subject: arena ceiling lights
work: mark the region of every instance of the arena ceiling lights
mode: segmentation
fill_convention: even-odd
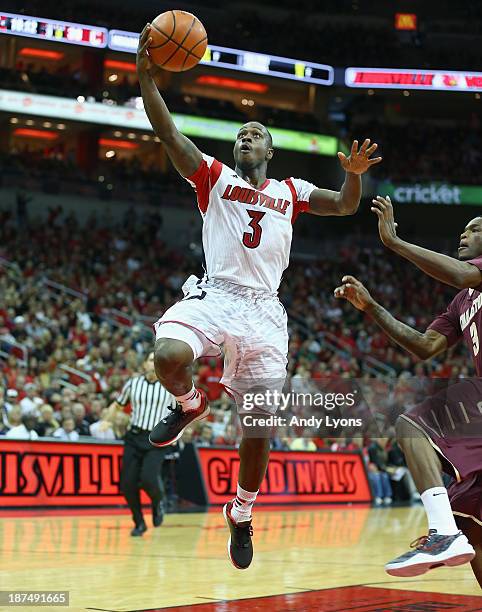
[[[16,128],[13,132],[14,135],[18,137],[23,137],[36,139],[47,140],[54,140],[58,138],[58,133],[50,131],[36,129],[26,128]]]
[[[350,67],[345,70],[345,85],[352,88],[420,90],[425,91],[447,91],[478,92],[482,91],[482,73],[464,71],[438,70],[399,69],[383,68]]]
[[[22,57],[34,58],[38,59],[47,60],[58,61],[64,58],[64,52],[55,51],[51,50],[39,49],[31,47],[24,47],[19,51],[18,55]]]
[[[195,81],[197,84],[226,89],[230,89],[246,91],[262,94],[267,92],[269,88],[267,84],[235,79],[232,79],[210,75],[202,75],[197,77]]]
[[[133,150],[139,148],[139,144],[124,140],[105,138],[101,138],[99,141],[99,145],[105,147],[109,147],[121,149]]]
[[[113,69],[118,70],[124,72],[129,72],[133,73],[136,72],[136,64],[132,62],[128,62],[110,59],[106,59],[104,62],[104,67],[108,69]]]

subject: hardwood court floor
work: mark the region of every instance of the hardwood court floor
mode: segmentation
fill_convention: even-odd
[[[298,510],[256,510],[254,525],[255,558],[249,571],[238,571],[229,564],[226,552],[227,530],[220,512],[167,515],[163,527],[151,529],[141,538],[130,538],[131,520],[126,514],[82,515],[66,514],[23,516],[12,514],[0,517],[0,590],[70,590],[70,607],[47,609],[128,611],[153,610],[179,606],[178,611],[211,612],[265,610],[276,612],[283,610],[341,612],[345,610],[382,611],[482,611],[481,591],[472,576],[470,565],[452,569],[442,568],[418,578],[398,579],[388,576],[383,569],[384,562],[405,551],[410,541],[426,531],[423,508],[416,506],[411,508],[377,509],[354,507],[305,508]]]

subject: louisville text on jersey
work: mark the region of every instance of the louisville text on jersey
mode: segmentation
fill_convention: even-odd
[[[235,201],[246,204],[257,205],[270,209],[285,215],[290,204],[290,200],[285,200],[281,198],[276,199],[253,189],[228,184],[222,196],[222,199],[230,201]]]

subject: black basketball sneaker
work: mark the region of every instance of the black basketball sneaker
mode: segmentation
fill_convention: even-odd
[[[164,516],[164,506],[162,501],[155,505],[152,505],[152,519],[153,525],[154,527],[158,527],[162,525]]]
[[[231,501],[224,505],[223,510],[223,514],[228,527],[230,531],[230,535],[227,548],[230,561],[237,569],[247,569],[251,563],[253,556],[253,549],[252,542],[253,530],[251,525],[251,521],[236,524],[231,515],[231,510],[233,502]]]
[[[423,574],[432,569],[443,566],[456,566],[464,564],[472,560],[475,555],[475,551],[461,531],[454,535],[446,535],[438,534],[436,530],[431,529],[427,536],[422,536],[410,544],[412,549],[385,565],[385,569],[388,574],[401,577],[410,577]]]
[[[143,535],[147,530],[147,526],[145,522],[142,519],[142,521],[136,524],[136,525],[131,531],[130,535],[134,537],[139,537]]]
[[[159,422],[150,433],[149,440],[152,445],[158,447],[163,447],[171,444],[180,438],[186,427],[192,423],[206,417],[210,411],[206,395],[202,390],[198,390],[201,396],[201,403],[197,409],[183,411],[178,403],[175,408],[169,408],[170,414]]]

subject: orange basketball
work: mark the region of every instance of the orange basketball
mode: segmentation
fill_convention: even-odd
[[[150,36],[152,41],[148,49],[149,55],[154,63],[166,70],[174,72],[179,72],[191,69],[203,58],[207,45],[207,33],[202,23],[193,14],[180,10],[171,10],[161,14],[154,19],[151,24]]]

